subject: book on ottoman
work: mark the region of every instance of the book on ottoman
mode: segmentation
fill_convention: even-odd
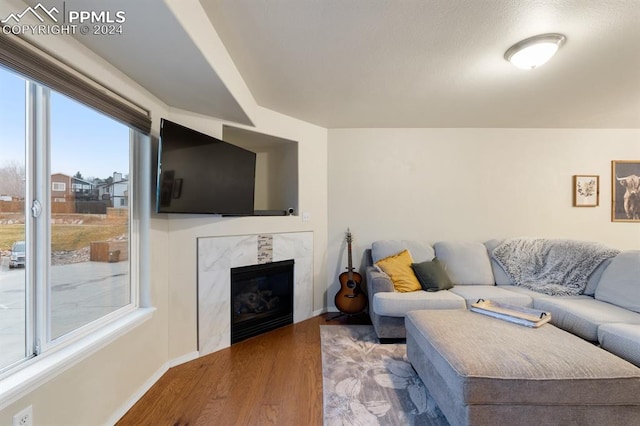
[[[476,303],[472,304],[470,310],[479,313],[533,328],[537,328],[551,320],[551,313],[531,308],[506,304],[488,300],[479,299]]]

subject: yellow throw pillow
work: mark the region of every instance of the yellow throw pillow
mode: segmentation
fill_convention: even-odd
[[[407,249],[397,254],[382,259],[375,263],[380,269],[388,275],[393,283],[395,290],[399,292],[410,292],[423,289],[422,288],[411,266],[413,262],[410,252]]]

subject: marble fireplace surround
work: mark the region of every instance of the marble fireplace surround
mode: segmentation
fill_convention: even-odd
[[[313,304],[313,232],[281,233],[198,238],[198,346],[200,357],[230,346],[231,338],[231,295],[230,272],[232,268],[290,259],[294,259],[294,308],[293,321],[296,323],[312,316]]]

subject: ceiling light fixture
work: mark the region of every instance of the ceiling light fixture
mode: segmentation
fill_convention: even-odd
[[[521,41],[509,48],[505,53],[504,58],[515,66],[522,69],[534,69],[546,63],[557,51],[561,45],[565,42],[566,38],[564,35],[556,33],[548,33],[534,36]]]

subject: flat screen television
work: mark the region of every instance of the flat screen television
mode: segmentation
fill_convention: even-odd
[[[214,214],[233,215],[254,215],[255,174],[256,158],[255,153],[162,118],[158,155],[157,192],[157,201],[156,212],[163,213]]]

